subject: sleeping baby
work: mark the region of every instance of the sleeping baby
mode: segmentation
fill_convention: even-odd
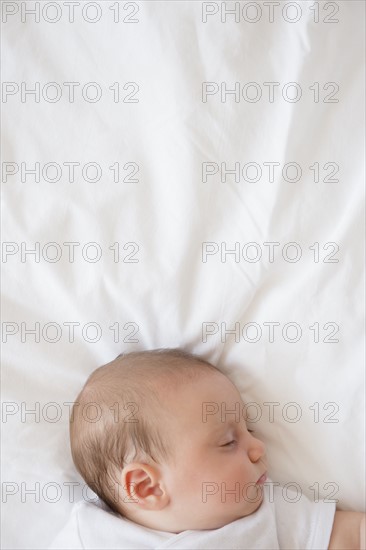
[[[100,497],[98,503],[83,501],[75,505],[71,518],[50,548],[163,549],[365,549],[365,513],[336,511],[334,502],[313,502],[304,495],[281,487],[269,479],[265,446],[246,425],[241,395],[233,383],[218,369],[203,359],[179,349],[162,349],[124,354],[92,372],[75,402],[70,421],[70,436],[72,456],[76,467],[88,485]]]

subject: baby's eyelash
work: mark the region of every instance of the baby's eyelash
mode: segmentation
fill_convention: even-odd
[[[235,441],[237,440],[233,440],[223,445],[222,446],[222,447],[226,447],[231,445],[237,442]]]
[[[248,432],[251,433],[255,433],[255,431],[250,429],[248,429]]]

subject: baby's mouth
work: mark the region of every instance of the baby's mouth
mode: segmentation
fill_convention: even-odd
[[[264,484],[267,478],[267,472],[265,472],[256,482],[256,484]]]

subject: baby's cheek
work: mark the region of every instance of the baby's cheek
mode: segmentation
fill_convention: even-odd
[[[200,500],[203,482],[207,477],[204,473],[198,470],[190,469],[186,471],[182,467],[181,471],[177,471],[171,475],[170,485],[172,494],[178,499],[183,500],[192,504],[192,500]]]

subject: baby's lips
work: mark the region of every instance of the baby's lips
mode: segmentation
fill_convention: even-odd
[[[257,480],[256,484],[264,484],[267,478],[267,472],[266,472]]]

